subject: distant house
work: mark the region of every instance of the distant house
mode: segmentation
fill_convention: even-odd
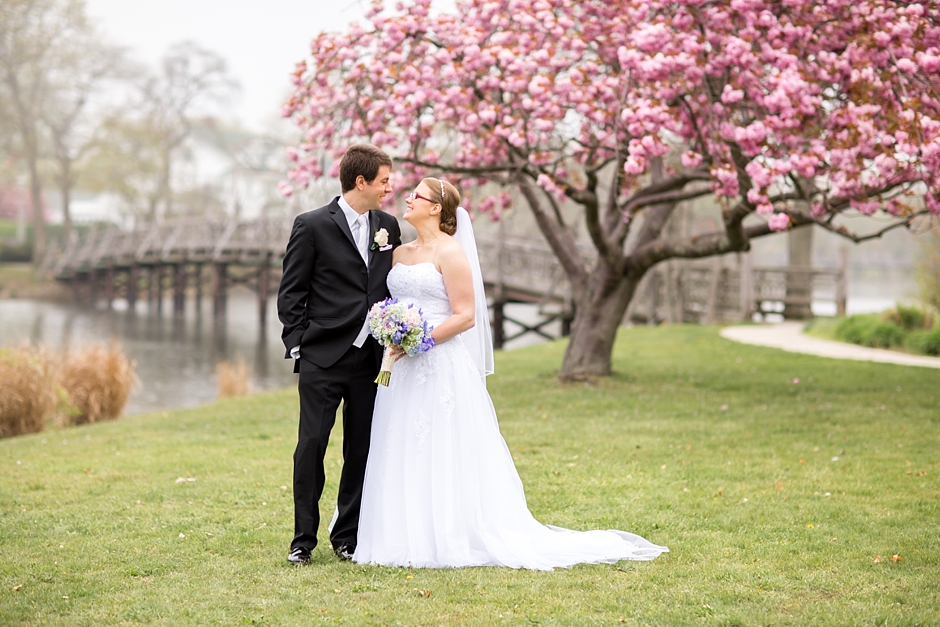
[[[22,187],[13,184],[9,185],[0,185],[0,219],[9,219],[13,220],[21,218],[28,220],[32,219],[32,205],[30,199],[28,190]],[[48,204],[43,198],[45,206],[46,204],[46,213],[48,216]]]

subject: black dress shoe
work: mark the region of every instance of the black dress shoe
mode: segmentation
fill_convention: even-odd
[[[311,550],[305,547],[296,547],[291,550],[287,558],[288,561],[294,564],[301,565],[305,565],[309,563],[311,558]]]
[[[334,553],[339,559],[345,561],[351,561],[355,552],[355,546],[347,544],[344,544],[334,548]]]

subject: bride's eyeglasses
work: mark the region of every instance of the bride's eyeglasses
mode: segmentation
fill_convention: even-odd
[[[436,201],[421,195],[416,192],[411,192],[404,200],[412,202],[417,199],[420,199],[436,204]]]

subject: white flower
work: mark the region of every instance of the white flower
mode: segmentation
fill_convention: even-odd
[[[374,243],[379,247],[385,247],[388,243],[389,234],[385,228],[381,228],[375,233],[374,238]]]

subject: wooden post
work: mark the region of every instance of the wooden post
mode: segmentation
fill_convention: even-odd
[[[151,281],[154,294],[156,309],[158,314],[162,313],[163,289],[164,268],[163,264],[158,263],[153,267]]]
[[[128,274],[126,290],[126,298],[129,311],[134,311],[136,305],[138,294],[139,266],[136,264],[131,264],[128,271]]]
[[[93,308],[96,306],[99,295],[99,290],[100,286],[99,283],[98,270],[94,269],[89,271],[90,293],[90,304]]]
[[[840,248],[840,256],[839,271],[836,286],[836,293],[837,315],[843,318],[846,314],[847,306],[847,300],[848,262],[849,252],[847,247],[844,246]]]
[[[666,321],[670,324],[678,323],[682,321],[678,314],[677,292],[679,271],[675,266],[673,260],[668,260],[664,265],[665,282],[664,282],[666,306]]]
[[[725,272],[722,262],[721,257],[715,257],[712,266],[712,273],[706,305],[705,324],[715,324],[717,321],[717,305],[719,292]]]
[[[813,263],[812,253],[813,243],[813,224],[793,228],[787,234],[789,256],[786,277],[786,300],[783,314],[785,319],[811,319],[813,316],[811,307],[813,291],[813,275],[811,271]]]
[[[500,221],[498,233],[497,252],[497,277],[493,302],[493,323],[492,327],[493,335],[493,343],[494,349],[502,349],[505,342],[504,282],[505,232],[505,221]]]
[[[214,283],[213,287],[214,291],[213,305],[214,315],[222,318],[225,314],[227,295],[227,264],[217,262],[213,264]]]
[[[148,310],[153,311],[155,307],[154,291],[155,273],[155,267],[151,265],[146,268],[146,282],[147,300]]]
[[[184,261],[173,265],[174,277],[174,315],[180,316],[184,314],[185,306],[186,270]]]
[[[661,320],[658,315],[660,299],[660,293],[661,273],[658,268],[654,268],[649,271],[649,288],[650,296],[649,315],[647,319],[647,323],[657,323]]]
[[[270,286],[271,254],[267,252],[263,258],[258,277],[258,294],[259,316],[259,328],[264,329],[266,325],[267,306]]]
[[[196,263],[194,266],[195,288],[195,308],[197,315],[201,312],[201,304],[203,293],[203,267],[202,263]]]
[[[504,301],[500,298],[496,298],[493,303],[493,324],[492,328],[493,342],[494,349],[502,349],[504,345],[505,332],[504,325],[505,321],[504,310]]]
[[[742,320],[749,321],[752,319],[755,307],[754,300],[754,293],[753,274],[751,266],[751,258],[749,253],[738,253],[738,263],[740,275],[740,299],[739,301],[740,313]]]
[[[574,303],[570,291],[564,295],[561,319],[561,337],[569,337],[571,333],[571,328],[574,316]]]
[[[106,283],[104,287],[106,301],[108,309],[112,309],[115,295],[115,271],[113,266],[109,266],[104,273],[104,279]]]

